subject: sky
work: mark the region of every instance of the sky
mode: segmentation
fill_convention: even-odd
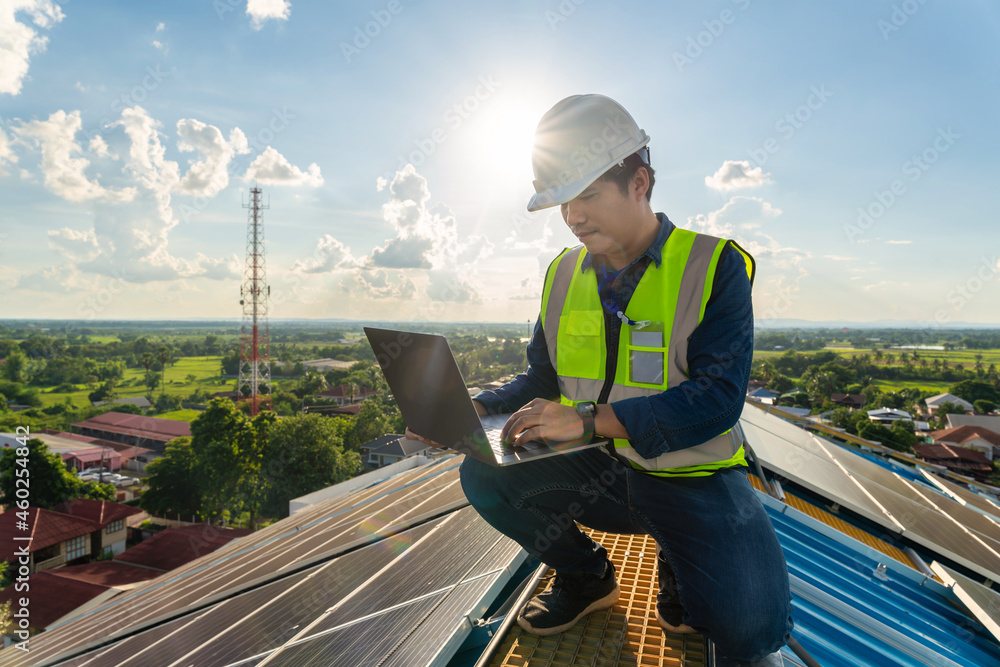
[[[759,323],[782,319],[921,322],[929,326],[1000,322],[1000,234],[996,230],[1000,38],[1000,7],[986,0],[621,2],[554,0],[477,3],[400,0],[336,3],[295,0],[175,0],[165,1],[0,0],[0,318],[105,319],[240,318],[250,187],[261,187],[270,317],[391,321],[535,321],[545,268],[562,248],[576,244],[555,208],[528,214],[525,204],[533,193],[530,155],[534,126],[545,111],[570,94],[601,93],[619,101],[647,133],[656,180],[651,203],[679,226],[734,239],[755,256],[754,311]]]

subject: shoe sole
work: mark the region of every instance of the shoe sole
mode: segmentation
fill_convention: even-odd
[[[679,634],[687,634],[696,633],[697,631],[691,627],[685,624],[678,626],[673,626],[666,621],[661,615],[658,609],[656,611],[656,618],[662,628],[671,632]]]
[[[519,613],[517,620],[518,625],[524,630],[529,633],[540,636],[547,636],[557,634],[565,631],[571,628],[575,625],[585,616],[595,611],[610,608],[619,600],[621,590],[620,586],[616,584],[614,590],[605,597],[595,601],[576,617],[563,625],[546,628],[536,628]]]

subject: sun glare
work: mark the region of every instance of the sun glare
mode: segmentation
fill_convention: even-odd
[[[529,186],[533,177],[531,167],[531,152],[535,130],[540,114],[536,116],[535,105],[518,104],[516,100],[500,102],[492,105],[487,100],[478,114],[470,120],[468,139],[470,149],[477,157],[477,169],[482,169],[496,184],[517,187]]]

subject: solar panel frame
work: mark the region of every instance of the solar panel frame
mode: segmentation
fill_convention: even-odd
[[[993,635],[996,639],[1000,640],[1000,593],[985,586],[935,561],[929,566],[945,583],[951,586],[956,596],[968,609]]]
[[[972,491],[921,468],[921,473],[927,481],[933,484],[952,497],[959,503],[974,507],[984,512],[994,519],[1000,522],[1000,506]]]

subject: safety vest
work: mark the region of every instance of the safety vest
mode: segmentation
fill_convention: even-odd
[[[632,321],[651,321],[641,328],[624,324],[620,328],[617,357],[609,365],[604,314],[595,274],[580,271],[586,251],[582,245],[564,250],[548,267],[542,299],[543,327],[550,360],[557,372],[562,404],[571,405],[586,401],[611,403],[622,399],[658,394],[688,379],[687,351],[689,339],[702,320],[712,290],[717,264],[727,240],[675,227],[663,246],[661,264],[649,263],[624,311]],[[614,453],[627,460],[634,468],[662,476],[705,476],[727,467],[746,464],[739,425],[700,445],[665,453],[651,460],[641,456],[627,439],[613,439]],[[731,243],[743,256],[752,284],[755,264],[753,258],[735,243]],[[697,401],[697,389],[687,394]],[[610,381],[610,391],[603,395]]]

